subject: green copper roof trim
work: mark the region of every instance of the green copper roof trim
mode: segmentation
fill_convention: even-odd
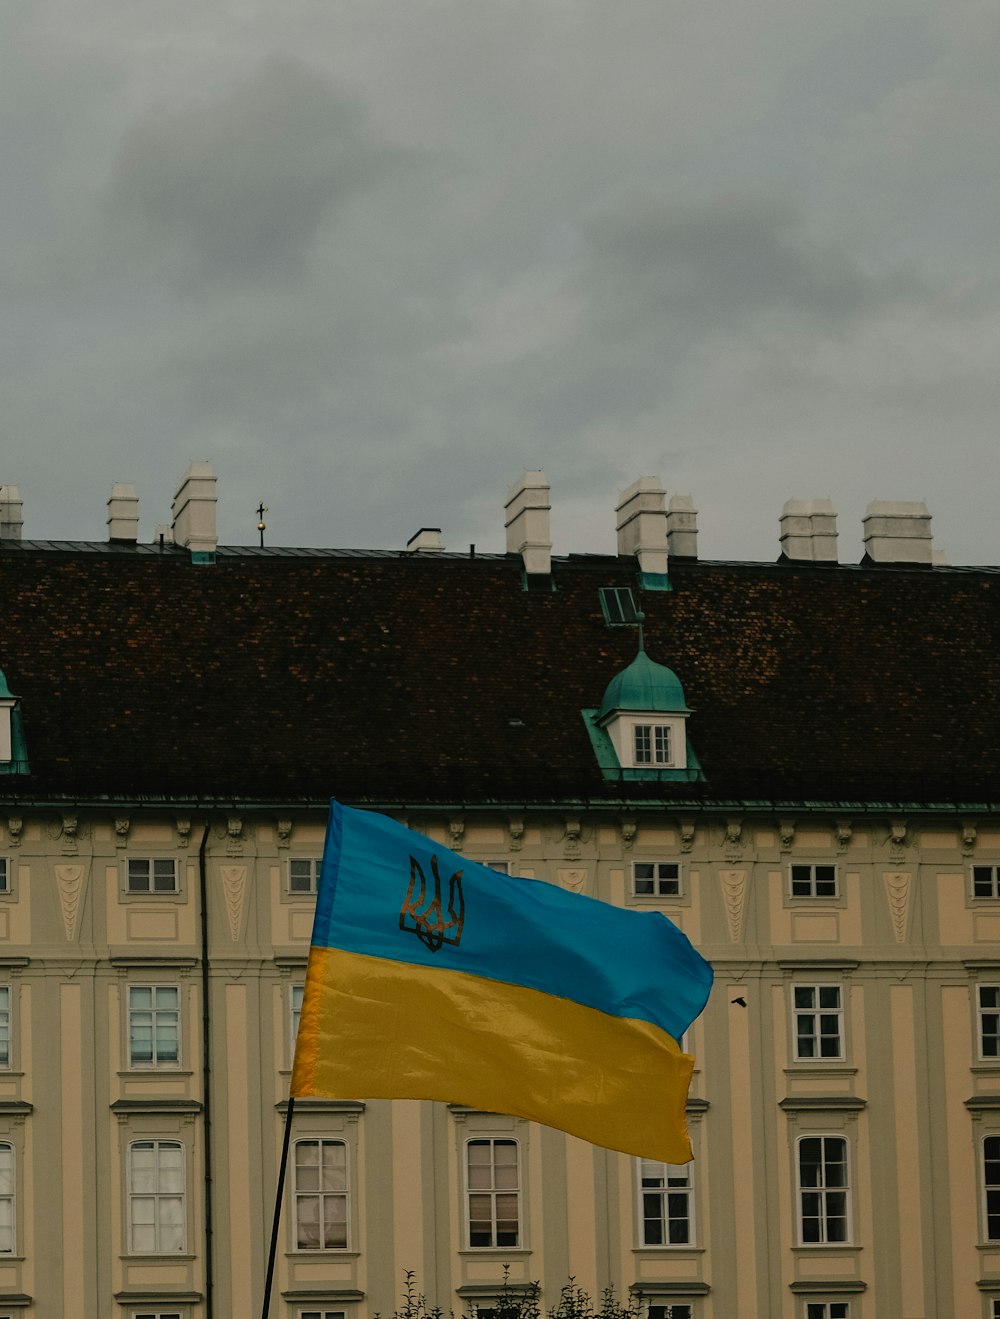
[[[640,589],[654,591],[672,591],[672,586],[667,573],[652,573],[640,571],[638,575]]]
[[[0,775],[26,775],[31,773],[27,755],[22,716],[18,697],[14,696],[10,691],[5,674],[0,669],[0,700],[15,702],[10,710],[11,728],[11,761],[0,762]]]
[[[706,778],[693,747],[687,742],[687,767],[683,769],[631,768],[622,768],[609,736],[599,723],[599,712],[594,709],[585,709],[581,711],[602,776],[607,780],[622,781],[703,782]],[[676,809],[684,809],[686,804],[680,803]]]
[[[598,715],[601,721],[616,710],[690,714],[680,680],[672,670],[649,659],[644,649],[640,649],[634,660],[611,680],[605,691]]]

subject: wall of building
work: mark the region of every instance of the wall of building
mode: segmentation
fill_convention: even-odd
[[[971,868],[1000,868],[1000,824],[946,815],[906,819],[821,811],[786,819],[734,811],[733,815],[412,814],[406,822],[473,858],[607,900],[666,911],[716,966],[714,997],[693,1030],[691,1241],[666,1247],[643,1245],[636,1161],[515,1119],[414,1102],[301,1103],[293,1139],[345,1143],[349,1207],[346,1247],[297,1250],[292,1186],[286,1196],[272,1314],[344,1313],[351,1319],[392,1310],[409,1268],[432,1300],[457,1310],[481,1300],[508,1270],[513,1285],[538,1280],[547,1306],[570,1274],[589,1291],[634,1289],[653,1305],[689,1305],[692,1319],[812,1319],[807,1305],[847,1306],[848,1319],[989,1317],[1000,1294],[1000,1249],[984,1218],[982,1138],[1000,1134],[1000,1057],[982,1057],[978,987],[1000,984],[1000,890],[976,896]],[[97,1314],[206,1316],[206,1119],[210,1119],[213,1302],[215,1316],[258,1313],[291,1059],[293,991],[304,975],[314,899],[290,888],[289,862],[320,857],[323,820],[234,812],[230,815],[29,813],[0,822],[8,890],[0,893],[0,988],[9,988],[10,1054],[0,1073],[0,1142],[11,1147],[16,1174],[13,1247],[0,1253],[0,1312],[87,1318]],[[467,1236],[464,1167],[468,1140],[518,1142],[520,1218],[517,1247],[470,1247]],[[801,1242],[798,1141],[846,1139],[850,1207],[846,1242]],[[129,988],[165,988],[179,1015],[179,1058],[138,1066],[129,1051]],[[795,990],[836,989],[841,1057],[796,1057]],[[160,1250],[140,1251],[130,1235],[129,1187],[147,1207],[158,1196]],[[177,891],[130,891],[129,861],[176,862]],[[129,1166],[137,1148],[165,1161],[153,1192]],[[183,1221],[177,1226],[169,1161],[179,1145],[184,1169]],[[210,1094],[203,1088],[203,983],[209,990]],[[208,969],[202,967],[201,854],[207,891]],[[638,880],[679,891],[637,895]]]

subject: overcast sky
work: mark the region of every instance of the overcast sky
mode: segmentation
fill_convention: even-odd
[[[4,0],[0,37],[0,481],[21,487],[27,538],[103,539],[111,482],[133,481],[140,495],[141,539],[151,539],[190,460],[209,459],[218,472],[220,540],[253,544],[258,500],[269,506],[269,544],[399,547],[422,525],[441,525],[448,548],[502,549],[504,494],[523,469],[544,468],[552,483],[555,553],[613,550],[616,494],[640,474],[658,474],[669,492],[694,495],[703,558],[774,559],[785,499],[830,496],[839,514],[841,561],[859,560],[863,509],[870,498],[927,500],[937,546],[955,563],[1000,563],[1000,366],[1000,7],[992,0],[191,0]]]

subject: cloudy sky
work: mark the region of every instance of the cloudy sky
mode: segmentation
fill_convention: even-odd
[[[27,537],[101,539],[111,482],[134,481],[140,495],[141,539],[151,539],[190,459],[211,459],[219,476],[221,540],[252,544],[258,500],[266,503],[270,544],[399,547],[422,525],[441,525],[449,548],[502,549],[503,496],[522,469],[545,468],[552,482],[555,552],[613,549],[616,493],[643,473],[696,500],[703,558],[773,559],[786,498],[831,496],[840,516],[840,559],[860,558],[862,513],[870,498],[927,500],[937,545],[953,563],[1000,563],[1000,368],[1000,6],[989,0],[233,0],[6,0],[0,20],[0,480],[21,487]]]

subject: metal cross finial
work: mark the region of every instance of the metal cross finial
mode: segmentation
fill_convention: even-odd
[[[258,517],[258,522],[257,527],[260,537],[260,546],[264,547],[264,533],[266,529],[266,525],[263,520],[264,514],[270,510],[261,502],[256,510]]]

